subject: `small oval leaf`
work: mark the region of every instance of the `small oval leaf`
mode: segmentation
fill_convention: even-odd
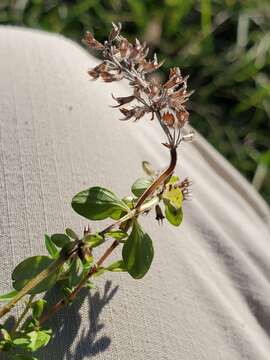
[[[46,300],[42,299],[39,299],[33,303],[31,307],[32,307],[32,314],[33,318],[38,320],[42,314],[47,303]]]
[[[16,290],[12,291],[6,294],[0,296],[0,301],[9,301],[13,299],[18,293],[18,292],[19,291]]]
[[[142,178],[140,178],[136,180],[132,186],[131,190],[134,195],[138,197],[140,197],[149,186],[151,185],[152,181],[153,180]]]
[[[148,271],[151,265],[154,255],[154,251],[151,239],[148,234],[143,231],[141,227],[135,219],[133,226],[132,231],[128,238],[124,244],[123,248],[122,253],[124,264],[126,268],[129,273],[133,278],[138,279],[142,278]]]
[[[164,191],[163,196],[163,200],[165,204],[169,204],[176,209],[180,209],[182,206],[183,200],[183,196],[182,191],[178,188],[171,187],[173,188],[169,189],[168,189]]]
[[[71,242],[70,238],[65,234],[53,234],[51,237],[52,242],[58,247],[63,248],[63,247]]]
[[[71,229],[70,228],[66,228],[66,229],[65,231],[68,236],[74,240],[79,240],[79,236]]]
[[[167,184],[174,184],[178,182],[179,181],[179,177],[175,175],[172,175],[169,180]]]
[[[45,347],[49,341],[51,337],[50,331],[42,330],[38,330],[40,331],[33,331],[27,334],[30,340],[30,342],[27,348],[33,352],[34,352],[40,348],[43,347]]]
[[[114,230],[107,232],[104,236],[111,237],[117,240],[121,240],[127,237],[128,237],[128,233],[125,232],[121,230]]]
[[[109,265],[106,269],[107,271],[116,272],[122,272],[127,271],[126,267],[123,260],[119,260]]]
[[[46,256],[34,256],[24,260],[20,264],[16,266],[12,274],[13,286],[18,292],[31,280],[42,271],[52,264],[53,260]],[[45,279],[42,282],[29,292],[31,294],[37,294],[47,290],[53,286],[57,280],[58,273],[53,273]]]
[[[45,245],[48,252],[52,258],[53,259],[57,259],[59,255],[59,251],[57,249],[55,245],[51,239],[51,237],[49,235],[45,234]]]
[[[83,266],[81,259],[78,257],[77,257],[73,259],[70,267],[69,276],[69,286],[72,287],[77,285],[81,279],[82,278],[84,269]]]
[[[129,208],[130,209],[132,209],[134,206],[137,199],[138,198],[133,195],[129,195],[131,196],[127,196],[123,198],[122,199]]]
[[[88,245],[88,246],[92,248],[98,246],[104,242],[105,238],[97,233],[95,234],[90,234],[84,237],[84,243]]]
[[[122,211],[126,212],[130,210],[125,203],[117,197],[114,193],[107,189],[100,187],[96,186],[83,191],[74,196],[72,200],[72,208],[79,214],[89,219],[94,220],[102,220],[112,216],[112,214],[117,213],[118,215]]]
[[[166,205],[165,206],[165,215],[167,219],[171,224],[175,226],[179,226],[182,222],[183,218],[183,213],[182,208],[179,209],[175,209],[174,207],[169,204],[168,204]]]
[[[126,214],[126,211],[123,211],[122,209],[119,209],[115,210],[111,213],[110,218],[114,220],[118,220]]]

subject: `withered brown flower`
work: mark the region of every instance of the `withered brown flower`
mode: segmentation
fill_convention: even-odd
[[[113,23],[111,32],[107,41],[102,44],[95,39],[92,33],[88,32],[84,40],[88,47],[101,51],[103,56],[103,62],[94,68],[88,71],[89,75],[95,80],[100,78],[107,82],[117,81],[123,79],[127,79],[134,92],[129,96],[123,97],[112,97],[118,104],[113,107],[117,107],[124,116],[121,120],[127,120],[132,119],[136,121],[140,119],[147,113],[151,114],[151,121],[156,116],[168,139],[170,147],[177,147],[182,139],[180,129],[183,128],[189,119],[189,114],[185,106],[191,93],[187,91],[187,77],[183,77],[178,67],[171,68],[168,79],[163,85],[149,77],[148,74],[157,70],[164,62],[159,62],[155,54],[153,60],[147,60],[147,55],[149,50],[145,42],[141,43],[137,38],[134,44],[130,43],[127,39],[120,34],[121,28],[121,24],[117,25]],[[130,107],[125,107],[132,102],[134,104]]]

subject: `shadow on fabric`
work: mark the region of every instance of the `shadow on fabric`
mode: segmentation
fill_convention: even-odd
[[[54,331],[55,336],[50,342],[47,347],[36,353],[37,357],[41,360],[49,359],[81,360],[86,358],[90,358],[107,350],[112,340],[106,335],[99,336],[100,330],[104,328],[105,324],[100,322],[100,315],[103,309],[113,297],[118,290],[118,286],[112,287],[111,281],[106,281],[103,292],[99,290],[92,294],[88,291],[90,290],[83,288],[79,296],[70,307],[63,309],[59,315],[47,323]],[[88,321],[83,320],[87,326],[79,332],[82,320],[82,316],[88,316]],[[87,309],[82,314],[78,312],[84,302],[86,302]],[[55,294],[48,294],[47,300],[50,304],[52,301],[52,297],[56,297]]]

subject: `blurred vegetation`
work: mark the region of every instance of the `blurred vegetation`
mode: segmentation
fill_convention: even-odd
[[[164,71],[173,66],[180,66],[184,74],[190,74],[189,87],[197,90],[192,97],[191,109],[192,115],[192,125],[206,137],[245,177],[249,179],[270,204],[270,139],[270,78],[270,0],[264,0],[140,0],[68,0],[64,1],[48,0],[0,0],[0,23],[32,27],[61,33],[77,41],[81,39],[86,30],[93,30],[99,39],[105,38],[110,28],[111,21],[124,23],[124,33],[132,39],[136,37],[147,40],[160,59],[166,58]]]

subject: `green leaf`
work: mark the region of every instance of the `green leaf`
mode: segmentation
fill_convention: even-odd
[[[174,184],[179,181],[179,177],[174,175],[172,176],[171,176],[168,182],[168,184]]]
[[[83,191],[74,196],[72,200],[72,208],[79,214],[89,219],[94,220],[101,220],[113,216],[111,215],[117,211],[120,212],[120,210],[126,212],[130,210],[125,203],[117,197],[114,193],[107,189],[100,187],[96,186]]]
[[[176,209],[180,209],[182,206],[183,200],[183,196],[182,192],[179,188],[175,188],[173,187],[170,189],[166,189],[163,194],[163,200],[165,204],[169,204],[168,203]]]
[[[5,301],[9,301],[13,299],[18,293],[18,291],[14,290],[6,294],[0,296],[0,302],[3,301],[3,302]]]
[[[27,348],[27,347],[30,343],[30,342],[29,338],[25,337],[20,337],[22,338],[17,338],[12,341],[13,345],[18,346],[25,348]]]
[[[57,249],[55,245],[51,239],[51,237],[46,234],[45,235],[45,242],[46,248],[48,252],[53,259],[57,259],[59,255],[59,251]]]
[[[165,215],[167,219],[171,224],[175,226],[179,226],[182,222],[183,218],[183,213],[182,208],[179,209],[175,209],[174,207],[169,204],[168,204],[166,205],[165,206]]]
[[[78,256],[72,260],[69,273],[69,283],[70,287],[76,286],[79,282],[81,279],[83,275],[83,269],[84,271],[83,265],[81,260]]]
[[[71,238],[75,240],[79,240],[79,238],[77,234],[71,229],[70,228],[66,228],[65,232],[66,232],[67,235]]]
[[[48,343],[51,337],[50,331],[46,331],[44,330],[42,331],[33,331],[27,334],[30,340],[30,344],[28,345],[28,349],[34,352],[35,351],[42,347],[46,346]]]
[[[13,286],[18,292],[31,280],[42,271],[52,264],[53,260],[47,256],[34,256],[24,260],[20,264],[16,266],[12,274]],[[58,273],[53,273],[45,279],[42,282],[29,292],[31,294],[37,294],[47,290],[53,286],[57,280]]]
[[[112,230],[114,231],[110,231],[105,234],[105,236],[110,237],[111,237],[117,240],[121,240],[127,237],[128,237],[128,233],[125,232],[121,230]]]
[[[11,341],[7,341],[2,339],[1,341],[0,339],[0,351],[5,351],[5,352],[9,351],[12,346],[12,342]]]
[[[15,354],[13,355],[12,353],[12,359],[17,360],[38,360],[37,358],[30,355]]]
[[[267,167],[270,167],[270,150],[267,150],[267,151],[260,155],[258,160],[260,161],[257,161],[261,164],[262,164]]]
[[[86,287],[90,289],[98,290],[98,288],[93,282],[89,280],[86,284]]]
[[[87,272],[91,267],[93,263],[94,259],[90,248],[86,245],[86,247],[81,247],[81,249],[83,253],[83,262],[84,272]]]
[[[76,242],[74,241],[69,241],[71,242],[67,243],[63,246],[61,251],[60,254],[61,255],[69,256],[73,252],[75,247],[76,247]]]
[[[123,260],[118,260],[107,267],[106,270],[113,272],[120,272],[127,271],[126,267]]]
[[[38,320],[41,316],[47,303],[46,300],[42,299],[39,299],[33,303],[31,307],[32,307],[32,314],[33,318]]]
[[[106,272],[106,268],[102,267],[99,267],[93,274],[94,277],[97,277],[101,275],[105,272]]]
[[[118,209],[114,211],[113,211],[110,216],[110,218],[114,220],[118,220],[126,214],[126,211],[123,211],[122,209]]]
[[[133,278],[138,279],[142,278],[148,271],[151,265],[154,255],[154,251],[151,239],[148,234],[144,232],[140,225],[138,223],[136,219],[133,224],[132,232],[124,244],[122,252],[123,260],[128,272]]]
[[[128,196],[127,196],[123,198],[122,197],[122,201],[124,201],[127,206],[131,209],[134,207],[134,204],[137,199],[138,198],[132,195]]]
[[[70,238],[67,235],[63,234],[53,234],[51,237],[52,242],[58,247],[62,248],[63,247],[71,242]]]
[[[0,330],[0,332],[1,332],[4,339],[4,340],[9,341],[11,341],[11,337],[9,333],[6,329],[2,327]]]
[[[93,248],[97,246],[98,246],[104,242],[105,238],[97,233],[96,234],[92,234],[86,235],[86,237],[84,239],[84,243]]]
[[[67,298],[71,295],[72,291],[72,288],[71,288],[67,286],[66,286],[61,289],[63,294],[65,298]]]
[[[140,178],[136,180],[132,186],[131,190],[134,195],[138,197],[140,197],[149,186],[151,185],[152,181],[153,180],[142,178]]]

